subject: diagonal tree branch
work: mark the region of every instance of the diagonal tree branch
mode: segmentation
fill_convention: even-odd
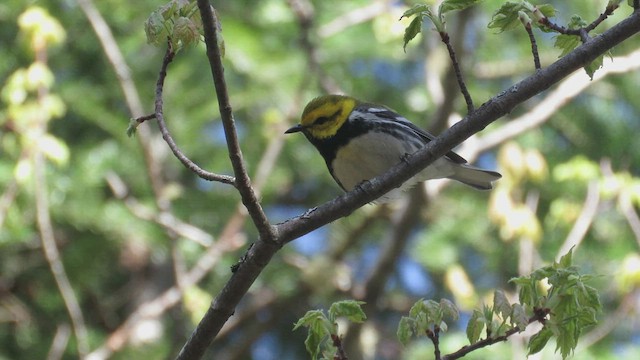
[[[207,0],[198,0],[198,7],[202,17],[207,54],[213,78],[229,154],[235,177],[235,183],[243,202],[257,229],[262,241],[274,241],[275,237],[274,231],[260,205],[245,167],[242,153],[239,145],[232,108],[230,104],[224,73],[221,53],[217,43],[219,22],[213,9]]]
[[[238,179],[242,176],[240,190],[244,203],[260,230],[261,239],[253,245],[213,303],[179,354],[177,359],[200,359],[208,346],[234,311],[236,306],[260,273],[281,246],[332,221],[350,214],[361,206],[374,200],[402,183],[465,140],[533,96],[549,88],[563,78],[586,65],[605,52],[640,31],[640,11],[636,11],[626,19],[573,51],[550,66],[519,82],[488,101],[467,117],[443,133],[423,149],[386,173],[367,182],[353,190],[305,214],[271,228],[263,215],[258,203],[249,203],[255,200],[242,164],[234,162],[234,170]],[[198,0],[206,32],[205,40],[218,94],[220,106],[226,129],[233,130],[233,121],[223,78],[221,78],[222,65],[216,43],[213,13],[206,0]],[[233,131],[228,135],[233,142],[229,144],[230,150],[238,153],[231,154],[232,160],[242,160]]]

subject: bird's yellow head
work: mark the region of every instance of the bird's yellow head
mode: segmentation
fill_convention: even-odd
[[[357,100],[348,96],[336,95],[325,95],[314,99],[308,103],[303,112],[300,124],[288,129],[285,133],[303,132],[309,137],[317,139],[324,139],[334,136],[337,132],[347,120],[350,114],[357,104]]]

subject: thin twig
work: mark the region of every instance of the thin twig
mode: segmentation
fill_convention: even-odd
[[[331,337],[333,345],[335,346],[337,350],[335,355],[333,359],[336,360],[348,360],[348,356],[347,356],[340,336],[336,334],[331,334]]]
[[[550,29],[564,35],[571,35],[580,37],[581,41],[585,44],[590,38],[588,34],[584,28],[571,29],[557,24],[553,22],[546,17],[545,17],[541,19],[540,18],[539,22]]]
[[[536,70],[540,70],[541,69],[541,65],[539,56],[538,52],[537,43],[530,23],[526,23],[524,27],[528,34],[531,45],[532,53],[534,61],[534,66]]]
[[[457,81],[466,103],[467,107],[467,111],[470,115],[474,110],[474,106],[473,101],[469,93],[463,78],[462,72],[459,65],[455,52],[450,40],[448,33],[444,32],[439,32],[442,42],[446,45],[456,76]]]
[[[439,344],[439,340],[440,328],[437,324],[436,326],[434,326],[433,332],[431,329],[427,329],[426,333],[427,337],[431,340],[434,346],[434,352],[435,360],[441,360],[441,353]]]
[[[162,137],[167,143],[173,153],[184,166],[201,178],[206,180],[219,182],[236,186],[234,178],[229,176],[216,174],[207,171],[201,168],[187,157],[178,147],[168,129],[164,120],[163,111],[163,91],[164,83],[167,73],[167,68],[173,59],[175,54],[171,47],[170,42],[168,42],[168,47],[165,53],[156,85],[155,114]]]
[[[141,124],[146,121],[148,120],[155,119],[156,117],[155,112],[154,114],[150,114],[141,116],[134,119],[133,119],[137,124]]]
[[[473,351],[500,342],[506,341],[511,336],[522,331],[516,326],[506,332],[504,335],[496,337],[488,337],[468,346],[465,346],[453,353],[442,356],[441,360],[453,360],[461,358]],[[549,313],[549,309],[538,309],[534,311],[534,315],[529,319],[528,324],[529,325],[535,322],[540,322],[544,324],[546,317]]]
[[[460,94],[461,94],[458,80],[455,75],[455,68],[447,65],[445,70],[436,69],[440,66],[433,66],[442,62],[437,58],[440,56],[439,51],[427,51],[429,57],[425,62],[425,85],[436,106],[436,110],[430,118],[429,123],[428,131],[433,134],[438,134],[445,130],[449,125],[449,121],[455,110],[455,105]],[[473,58],[473,52],[477,49],[464,47],[468,27],[473,17],[473,12],[469,9],[465,9],[459,13],[454,24],[449,24],[450,42],[454,44],[460,44],[456,55],[466,59]],[[437,45],[424,39],[426,46],[433,47]],[[455,25],[455,29],[450,28]]]
[[[583,28],[587,33],[592,31],[593,30],[601,23],[609,17],[619,6],[619,5],[608,4],[605,10],[605,12],[601,13],[598,18],[597,18],[590,24]]]
[[[593,22],[588,25],[584,27],[573,29],[558,25],[553,22],[546,17],[539,20],[540,23],[553,30],[561,34],[568,35],[572,35],[580,37],[581,41],[585,44],[590,38],[589,33],[597,27],[601,23],[609,17],[618,7],[618,5],[608,5],[603,13],[600,14]]]

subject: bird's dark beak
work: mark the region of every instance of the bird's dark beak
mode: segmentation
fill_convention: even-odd
[[[305,129],[304,128],[302,125],[299,124],[292,127],[285,131],[285,134],[295,133],[298,132],[300,132]]]

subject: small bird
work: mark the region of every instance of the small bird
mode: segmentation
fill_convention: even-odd
[[[433,135],[419,128],[408,120],[385,106],[362,102],[352,97],[340,95],[324,95],[316,98],[309,102],[304,110],[299,124],[287,130],[285,134],[302,132],[321,154],[333,178],[343,190],[348,191],[365,181],[382,174],[401,161],[404,157],[417,151],[434,139]],[[470,166],[464,158],[454,152],[450,151],[403,184],[400,188],[401,192],[421,181],[439,178],[450,178],[480,190],[488,190],[492,188],[492,182],[502,177],[499,173]],[[381,201],[385,201],[397,195],[386,194]]]

